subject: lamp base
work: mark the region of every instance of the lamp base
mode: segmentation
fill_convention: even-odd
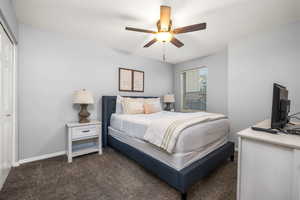
[[[81,109],[79,113],[79,123],[88,123],[91,121],[87,118],[91,115],[90,114],[87,109],[88,105],[89,104],[80,104],[81,108]]]
[[[171,111],[171,103],[166,103],[165,111]]]

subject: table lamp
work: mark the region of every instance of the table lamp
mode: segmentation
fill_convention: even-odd
[[[168,94],[163,96],[165,97],[163,99],[165,104],[166,103],[165,111],[166,110],[167,111],[171,111],[171,104],[175,102],[175,98],[173,94]]]
[[[94,104],[94,101],[92,93],[86,90],[87,89],[83,89],[81,90],[75,91],[73,97],[73,104],[80,104],[81,108],[80,112],[79,113],[79,123],[87,123],[91,121],[87,118],[91,115],[90,114],[87,109],[89,103],[90,104]]]

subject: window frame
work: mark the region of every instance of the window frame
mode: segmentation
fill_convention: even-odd
[[[208,71],[208,68],[207,66],[202,66],[200,67],[188,68],[184,70],[180,71],[180,111],[183,112],[200,112],[198,111],[206,112],[207,110],[207,101],[208,91],[206,88],[206,110],[190,109],[185,109],[183,105],[184,99],[184,91],[183,74],[188,71],[196,70],[200,70],[204,68],[206,68],[207,70]],[[207,81],[208,79],[208,73],[207,71]]]

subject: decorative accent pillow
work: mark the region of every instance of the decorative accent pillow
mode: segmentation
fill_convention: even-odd
[[[144,114],[144,102],[142,98],[123,98],[122,101],[123,109],[123,113],[126,114]]]
[[[156,113],[161,111],[161,106],[159,104],[155,103],[144,103],[144,110],[145,114],[149,114]]]
[[[145,103],[160,103],[160,98],[145,98],[143,99]]]
[[[148,98],[150,99],[146,98],[148,99],[144,99],[144,103],[147,104],[154,104],[154,105],[156,109],[157,111],[158,109],[157,113],[158,112],[162,111],[162,108],[160,98]]]

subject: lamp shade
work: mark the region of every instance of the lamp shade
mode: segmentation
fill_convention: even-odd
[[[167,103],[171,103],[175,102],[175,98],[173,94],[167,94],[169,95],[164,95],[164,102]]]
[[[93,104],[94,102],[94,101],[92,93],[84,89],[76,91],[75,90],[73,97],[73,104]]]

